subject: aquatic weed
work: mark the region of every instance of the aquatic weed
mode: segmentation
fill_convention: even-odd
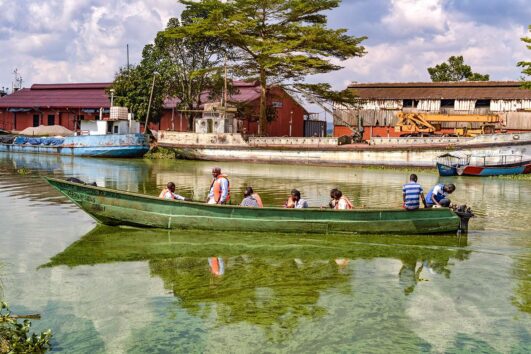
[[[31,173],[31,170],[30,170],[26,168],[20,168],[16,170],[17,173],[21,175],[27,175]]]
[[[31,322],[27,319],[23,320],[21,324],[19,321],[20,316],[16,316],[12,315],[6,302],[0,302],[0,353],[44,353],[51,349],[50,341],[52,336],[51,330],[47,330],[42,332],[38,335],[34,333],[30,333]]]

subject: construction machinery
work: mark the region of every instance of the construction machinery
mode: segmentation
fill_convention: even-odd
[[[399,132],[403,135],[418,136],[433,135],[442,130],[442,123],[448,122],[461,123],[469,123],[469,126],[453,128],[453,134],[460,136],[474,136],[482,134],[490,134],[495,132],[503,123],[502,118],[497,114],[482,115],[476,114],[443,114],[421,113],[412,113],[401,112],[397,113],[398,122],[395,125],[395,132]],[[472,123],[480,123],[480,128],[471,128]]]

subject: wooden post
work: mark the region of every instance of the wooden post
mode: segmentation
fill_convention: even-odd
[[[175,109],[176,108],[172,107],[172,111],[171,126],[171,130],[174,131],[175,131],[174,122],[174,113]]]

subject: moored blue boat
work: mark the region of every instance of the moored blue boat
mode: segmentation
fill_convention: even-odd
[[[46,138],[24,137],[20,136],[13,139],[12,143],[0,143],[0,151],[21,153],[50,154],[91,157],[126,158],[143,156],[149,149],[149,139],[147,135],[138,133],[130,134],[116,134],[94,135],[72,136],[61,138]]]
[[[510,175],[527,174],[531,173],[531,160],[525,159],[522,155],[506,154],[480,155],[473,155],[462,157],[450,154],[445,154],[438,157],[436,165],[440,176],[455,176],[459,175],[466,176],[491,176]]]
[[[469,164],[467,156],[459,156],[447,153],[438,157],[436,163],[437,168],[440,176],[458,176],[458,169]]]
[[[511,175],[526,174],[531,173],[531,160],[526,162],[518,165],[508,166],[467,166],[462,169],[462,171],[459,171],[460,175],[469,176],[492,176]]]

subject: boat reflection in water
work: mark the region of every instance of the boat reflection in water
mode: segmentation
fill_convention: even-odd
[[[399,293],[411,294],[428,271],[450,277],[452,273],[448,264],[467,259],[470,251],[460,248],[468,243],[466,237],[444,236],[360,236],[353,238],[330,235],[325,238],[308,236],[278,235],[259,233],[209,233],[198,231],[177,231],[151,230],[99,226],[52,258],[44,267],[92,265],[119,262],[149,261],[150,275],[162,279],[165,288],[179,299],[178,306],[186,311],[189,316],[211,321],[218,325],[244,323],[262,328],[270,341],[277,342],[282,341],[292,334],[303,321],[320,319],[332,310],[320,300],[324,294],[334,293],[352,298],[356,292],[367,291],[356,288],[352,280],[360,276],[358,267],[363,268],[367,262],[379,267],[389,261],[396,265],[392,267],[399,284]]]
[[[55,155],[21,154],[5,154],[0,154],[0,165],[10,165],[16,171],[22,169],[31,171],[33,175],[38,174],[49,176],[54,175],[65,177],[75,177],[85,181],[96,182],[98,186],[123,189],[134,192],[145,192],[144,186],[149,179],[151,172],[151,164],[145,160],[117,159],[107,159],[89,158]],[[14,174],[12,175],[20,180],[20,175]]]

